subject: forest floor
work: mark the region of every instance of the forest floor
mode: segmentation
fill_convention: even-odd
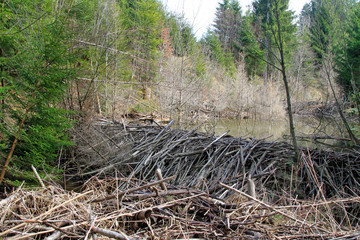
[[[188,131],[171,128],[172,122],[165,126],[149,125],[127,125],[101,120],[73,131],[78,140],[76,149],[69,156],[64,166],[68,181],[61,186],[52,181],[38,178],[42,188],[28,189],[21,186],[0,202],[0,239],[62,239],[66,238],[135,239],[355,239],[360,237],[360,187],[359,183],[360,169],[359,153],[354,151],[344,152],[303,148],[300,159],[293,159],[293,146],[285,142],[271,142],[263,140],[235,138],[227,135],[212,136],[197,132],[198,126]],[[79,180],[77,188],[68,185]]]

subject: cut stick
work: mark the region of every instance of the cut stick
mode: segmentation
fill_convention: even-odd
[[[136,220],[142,220],[146,219],[150,217],[152,213],[152,210],[145,210],[147,211],[143,211],[138,213],[133,216],[133,219]]]
[[[158,179],[159,180],[163,180],[162,173],[160,168],[159,167],[156,171],[156,175]],[[160,183],[160,185],[161,189],[166,191],[167,189],[167,188],[164,182]]]
[[[153,197],[166,196],[172,196],[182,194],[196,194],[200,192],[198,190],[186,189],[174,189],[176,190],[172,190],[157,192],[150,193],[134,194],[130,194],[125,197],[128,199],[144,199]]]
[[[220,182],[219,184],[224,187],[236,192],[237,193],[246,197],[266,207],[267,208],[272,210],[288,218],[295,221],[295,222],[299,222],[311,228],[314,227],[315,223],[311,223],[305,220],[306,219],[300,220],[292,216],[275,208],[270,205],[263,202],[247,194],[236,189],[232,187],[227,185]],[[317,228],[327,233],[330,233],[328,230],[321,228]]]
[[[247,181],[248,187],[248,191],[249,195],[253,197],[254,198],[256,198],[256,187],[254,182],[251,178],[251,176],[250,174]]]
[[[230,130],[227,131],[221,135],[212,142],[202,150],[204,152],[208,149],[215,143],[230,132]]]
[[[57,231],[55,232],[49,236],[44,239],[45,240],[55,240],[61,237],[62,233],[61,231]]]
[[[123,217],[126,216],[134,216],[140,212],[145,211],[151,210],[152,211],[155,209],[161,209],[170,207],[175,205],[179,203],[180,202],[184,202],[190,199],[206,195],[206,193],[203,193],[199,194],[183,198],[175,200],[159,205],[142,209],[137,211],[127,213],[116,215],[105,217],[100,219],[96,219],[96,222],[102,222],[110,219]]]
[[[111,231],[109,230],[96,227],[92,227],[91,230],[92,232],[100,234],[105,236],[111,238],[122,240],[131,240],[134,238],[131,238],[122,233],[114,232],[116,231]]]
[[[31,167],[35,175],[43,189],[46,189],[46,187],[38,174],[37,170],[36,169],[32,164]]]
[[[39,219],[49,214],[59,208],[71,202],[88,194],[93,192],[93,190],[86,192],[75,197],[59,205],[57,205],[44,213],[30,220],[30,221],[34,221]],[[14,231],[14,230],[19,228],[27,224],[26,222],[25,222],[5,231],[1,233],[0,232],[0,237],[5,235],[9,233]],[[50,232],[54,231],[55,230],[50,230]]]
[[[155,185],[157,185],[164,182],[172,180],[176,177],[174,176],[173,176],[151,183],[135,188],[130,189],[126,191],[122,192],[118,194],[112,195],[102,198],[96,199],[91,201],[92,203],[95,202],[99,202],[112,199],[119,197],[121,197],[125,195],[126,194],[141,190],[145,188],[151,187]]]

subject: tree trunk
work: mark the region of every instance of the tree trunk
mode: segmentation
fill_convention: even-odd
[[[264,75],[264,85],[266,85],[268,80],[269,64],[268,65],[269,59],[269,40],[268,33],[264,33],[266,34],[265,37],[265,57],[266,65]],[[270,18],[270,0],[267,5],[268,9],[267,14],[267,23],[269,26]]]
[[[15,149],[17,145],[17,143],[21,134],[22,129],[24,125],[25,121],[27,118],[28,113],[31,108],[31,106],[26,109],[25,114],[20,123],[19,128],[15,137],[14,141],[13,141],[11,149],[7,157],[2,170],[0,177],[0,186],[2,182],[6,172],[11,159]]]
[[[360,141],[354,134],[351,129],[345,116],[343,112],[343,110],[337,96],[331,80],[332,79],[330,71],[331,65],[329,58],[328,60],[327,58],[325,62],[324,60],[324,64],[326,75],[326,77],[328,81],[333,95],[335,100],[338,111],[346,130],[348,132],[349,136],[353,143],[357,144],[355,145],[360,145]]]
[[[294,147],[295,157],[297,160],[299,157],[299,152],[296,138],[295,129],[293,118],[291,102],[290,90],[288,84],[288,80],[287,80],[285,63],[284,58],[284,54],[283,43],[281,37],[281,26],[279,17],[278,2],[279,1],[275,0],[275,13],[277,24],[277,32],[279,44],[280,60],[281,67],[281,71],[286,92],[287,102],[287,110],[289,119],[290,131]]]

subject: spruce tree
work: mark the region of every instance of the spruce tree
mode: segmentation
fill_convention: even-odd
[[[241,8],[237,0],[223,0],[223,2],[219,3],[219,7],[217,9],[215,18],[214,23],[214,32],[218,37],[222,47],[223,51],[228,54],[233,56],[235,61],[240,61],[240,52],[241,44],[238,38],[240,32],[242,27],[242,15]]]
[[[173,51],[173,55],[181,57],[187,54],[192,54],[194,51],[196,47],[196,40],[194,35],[192,32],[192,28],[190,25],[183,16],[176,15],[172,14],[170,14],[170,15],[166,17],[167,26],[170,30],[170,32],[171,44],[174,50]]]
[[[308,13],[310,16],[310,34],[311,46],[313,50],[316,55],[316,64],[318,69],[321,66],[323,57],[324,57],[324,53],[328,53],[330,50],[330,34],[332,26],[331,21],[330,13],[328,10],[326,5],[323,0],[312,0],[311,5],[310,12]]]
[[[208,54],[212,60],[216,62],[221,66],[225,68],[231,76],[235,71],[235,65],[233,61],[233,58],[230,53],[228,53],[224,52],[223,47],[222,49],[221,43],[217,34],[216,34],[212,31],[208,31],[202,39],[201,41],[204,46],[205,49],[208,48]]]
[[[296,26],[293,22],[294,17],[294,13],[288,9],[289,5],[289,0],[277,0],[276,2],[273,0],[257,0],[253,2],[253,18],[256,31],[255,30],[255,35],[259,42],[261,48],[265,50],[265,54],[266,68],[264,74],[264,83],[266,84],[267,80],[271,73],[275,70],[274,65],[278,64],[280,57],[279,46],[278,31],[280,31],[282,36],[284,56],[286,64],[289,64],[292,55],[292,51],[294,48],[294,34],[296,30]],[[281,23],[279,30],[277,24],[276,13],[278,14],[278,18]]]
[[[355,3],[351,0],[336,0],[332,2],[329,2],[321,0],[313,0],[312,3],[313,7],[311,12],[312,24],[310,27],[311,33],[310,35],[314,50],[318,56],[319,61],[324,76],[327,80],[336,104],[338,112],[343,123],[345,129],[353,143],[360,146],[360,141],[355,135],[348,122],[346,117],[343,112],[343,105],[341,102],[337,92],[335,91],[334,82],[335,78],[334,69],[335,65],[340,76],[340,78],[337,79],[340,83],[348,96],[352,94],[347,90],[352,89],[358,109],[360,109],[359,103],[358,92],[352,70],[355,70],[353,63],[357,64],[356,62],[350,63],[351,55],[353,53],[347,52],[348,46],[351,46],[351,39],[349,42],[347,35],[358,34],[356,32],[356,24],[351,26],[355,28],[345,31],[348,22],[350,17],[355,17],[352,23],[356,23],[356,14],[351,16],[352,7]],[[344,70],[352,76],[346,74],[345,79],[341,79],[341,75]],[[325,17],[323,16],[328,16],[327,21],[324,21]]]
[[[264,72],[265,66],[265,62],[262,60],[265,59],[265,52],[262,46],[259,44],[252,28],[252,17],[249,13],[248,15],[244,17],[243,26],[241,31],[238,37],[241,44],[241,51],[244,55],[245,65],[248,76],[260,75]]]
[[[55,8],[51,0],[28,0],[24,1],[5,1],[2,6],[0,42],[7,42],[7,45],[1,45],[2,60],[1,65],[1,78],[3,83],[0,89],[0,99],[2,103],[0,107],[0,146],[2,171],[0,177],[0,184],[3,180],[7,169],[10,165],[12,170],[7,176],[8,181],[25,178],[22,174],[16,176],[16,170],[23,171],[30,170],[31,165],[43,169],[50,169],[59,149],[70,144],[67,138],[66,129],[70,128],[70,123],[67,112],[60,107],[60,103],[64,97],[68,82],[74,79],[74,73],[70,67],[73,59],[69,51],[69,44],[71,37],[67,31],[67,9]]]
[[[154,0],[128,0],[123,3],[122,9],[126,9],[123,26],[127,33],[126,35],[127,51],[132,53],[132,79],[142,84],[142,98],[146,99],[146,92],[149,84],[155,80],[158,64],[159,51],[158,48],[161,44],[161,33],[164,23],[165,15],[158,1]]]
[[[343,36],[344,43],[336,48],[335,69],[338,74],[336,79],[344,91],[345,95],[354,101],[358,110],[359,120],[360,121],[360,57],[360,7],[359,3],[355,3],[354,10],[346,27]]]

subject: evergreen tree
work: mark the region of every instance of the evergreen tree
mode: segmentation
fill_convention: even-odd
[[[242,17],[241,8],[237,0],[224,0],[219,5],[215,14],[216,16],[214,22],[214,32],[218,37],[224,52],[233,56],[236,61],[240,60],[240,56],[241,44],[238,38],[240,31],[241,33],[242,21]]]
[[[344,30],[350,15],[351,17],[353,1],[341,0],[337,0],[330,2],[318,0],[314,0],[312,3],[314,7],[311,16],[312,17],[311,34],[313,48],[318,56],[319,62],[325,75],[323,76],[327,79],[330,88],[334,97],[338,112],[341,118],[345,128],[349,136],[354,144],[359,145],[360,141],[355,135],[350,126],[343,112],[343,106],[335,90],[333,81],[335,77],[334,71],[334,67],[337,58],[338,65],[336,70],[341,73],[345,69],[351,73],[353,65],[349,61],[347,49],[348,41],[347,34]],[[360,110],[360,102],[354,76],[349,77],[349,75],[342,79],[338,77],[338,81],[343,84],[343,89],[348,90],[350,85],[351,85],[355,98],[358,109]],[[328,16],[328,22],[324,22],[325,16]],[[353,30],[349,30],[351,36]],[[352,26],[356,28],[356,24]],[[348,66],[344,68],[347,64]]]
[[[265,62],[262,60],[265,59],[265,51],[258,42],[256,37],[252,28],[252,18],[250,14],[244,17],[243,26],[241,31],[238,37],[241,43],[241,51],[243,52],[244,56],[245,63],[246,69],[248,76],[260,75],[264,72],[265,66]]]
[[[345,29],[344,37],[345,43],[341,48],[337,48],[336,61],[336,70],[338,74],[337,80],[344,90],[346,95],[351,96],[355,98],[355,100],[359,98],[360,78],[360,6],[358,2],[354,7],[354,11],[350,19],[348,24]]]
[[[322,58],[324,57],[324,53],[329,53],[330,49],[330,32],[332,27],[330,14],[327,4],[322,0],[313,0],[311,3],[311,9],[303,13],[310,15],[310,34],[311,46],[313,50],[316,55],[316,65],[319,67],[322,63]]]
[[[208,31],[205,35],[201,41],[205,49],[208,48],[209,53],[208,54],[212,60],[217,62],[220,66],[224,67],[229,73],[231,76],[235,71],[235,65],[232,57],[229,53],[225,53],[223,49],[222,48],[219,38],[213,31]]]
[[[67,139],[66,129],[70,126],[67,112],[61,109],[59,104],[63,98],[69,81],[74,80],[74,73],[70,67],[73,59],[68,49],[71,36],[67,31],[67,9],[54,6],[52,0],[28,0],[24,1],[16,0],[12,1],[4,1],[2,5],[0,42],[7,44],[1,45],[1,72],[2,86],[0,90],[0,99],[2,103],[0,107],[0,151],[2,171],[0,178],[0,184],[4,177],[9,164],[13,170],[7,176],[8,181],[16,179],[14,169],[23,170],[30,170],[30,166],[48,169],[55,157],[58,150],[62,147],[71,144]],[[20,175],[20,179],[24,178]]]
[[[165,15],[162,10],[161,6],[157,0],[127,0],[122,7],[122,9],[126,9],[125,21],[123,22],[125,30],[127,31],[126,40],[128,46],[127,51],[132,53],[132,79],[133,79],[142,84],[143,99],[145,98],[147,89],[149,85],[155,78],[157,72],[159,51],[158,48],[161,44],[161,34],[164,24]]]
[[[253,2],[253,16],[255,28],[256,29],[255,34],[261,45],[261,48],[265,50],[265,60],[267,63],[266,69],[264,75],[264,83],[266,83],[268,76],[275,69],[269,67],[279,64],[280,55],[279,50],[278,30],[281,32],[285,62],[289,64],[295,44],[294,43],[294,34],[296,30],[296,27],[293,22],[294,16],[294,12],[288,10],[289,0],[279,0],[275,2],[275,0],[257,0]],[[281,29],[278,29],[278,26],[276,22],[276,14],[278,14]],[[277,4],[277,9],[274,8]]]
[[[177,56],[181,57],[187,54],[191,54],[193,53],[195,49],[196,41],[194,34],[192,33],[192,29],[190,25],[183,16],[173,15],[175,14],[170,14],[167,18],[167,24],[170,30],[170,32],[171,42],[174,50],[173,52],[175,56]]]
[[[316,55],[316,61],[315,63],[318,69],[323,65],[325,60],[330,66],[330,68],[335,67],[338,74],[337,80],[345,92],[346,95],[351,95],[357,87],[356,72],[357,64],[357,48],[358,22],[358,6],[351,0],[336,0],[330,3],[322,0],[312,0],[310,9],[307,13],[310,18],[309,36],[310,36],[311,47]]]

